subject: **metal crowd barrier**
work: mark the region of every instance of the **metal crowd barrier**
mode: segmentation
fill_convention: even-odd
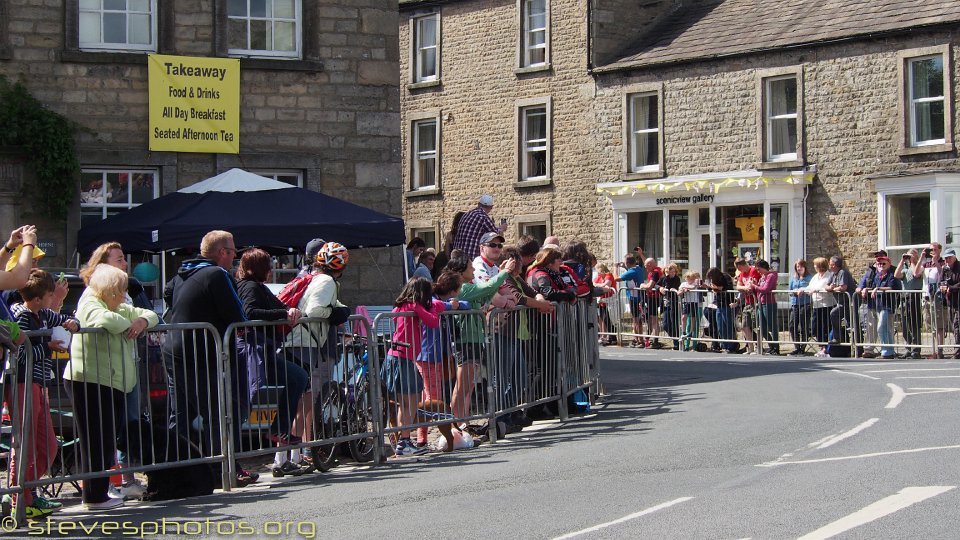
[[[56,450],[48,470],[40,478],[26,477],[28,460],[17,457],[40,441],[32,423],[34,399],[20,400],[15,357],[4,371],[4,388],[11,419],[8,460],[15,474],[0,491],[20,499],[25,490],[37,489],[48,497],[57,497],[67,484],[80,491],[80,482],[201,464],[210,465],[212,487],[218,474],[225,491],[236,485],[236,459],[299,448],[311,452],[315,462],[333,462],[338,445],[345,445],[356,460],[381,463],[385,435],[485,418],[490,440],[496,442],[498,417],[556,401],[562,418],[567,418],[566,398],[581,389],[596,388],[599,377],[596,309],[591,301],[557,305],[553,314],[526,308],[485,312],[473,310],[447,311],[440,316],[441,341],[450,347],[414,363],[412,368],[381,359],[389,348],[402,349],[411,345],[374,334],[373,327],[389,327],[391,336],[398,320],[413,317],[413,313],[383,313],[372,324],[363,316],[351,316],[348,323],[358,333],[332,331],[322,351],[307,343],[291,343],[280,329],[287,323],[255,321],[231,325],[221,337],[211,324],[161,324],[139,337],[134,358],[102,357],[113,340],[126,338],[98,329],[81,329],[76,336],[89,373],[137,381],[130,393],[104,386],[103,401],[81,400],[74,385],[63,377],[66,359],[54,360],[54,379],[46,388]],[[33,347],[26,347],[26,389],[32,384]],[[315,332],[323,328],[320,319],[301,318],[298,325]],[[16,504],[13,516],[24,524],[25,504]],[[24,333],[29,337],[50,337],[51,330]],[[414,387],[420,378],[427,383],[422,391]]]
[[[108,350],[113,341],[126,338],[96,328],[79,330],[71,339],[79,340],[84,369],[83,384],[66,380],[63,374],[68,361],[53,358],[53,379],[43,387],[49,414],[36,416],[34,399],[12,399],[7,403],[11,411],[14,454],[18,448],[31,448],[32,460],[9,457],[16,468],[17,487],[8,489],[17,493],[35,489],[47,497],[58,497],[66,485],[72,485],[79,494],[81,481],[107,480],[111,476],[198,464],[223,465],[228,454],[219,427],[224,404],[221,354],[216,329],[210,324],[158,325],[139,338],[132,358],[103,356],[100,350]],[[26,347],[25,389],[33,384],[34,347]],[[184,414],[175,421],[166,415],[178,399],[189,400],[190,406],[177,409]],[[45,471],[45,477],[26,476],[28,461],[37,464],[37,471]],[[26,507],[17,500],[13,515],[22,525]],[[25,332],[26,338],[51,337],[51,330]],[[113,386],[132,384],[130,392]],[[16,369],[8,374],[11,381],[16,381]],[[44,428],[39,434],[34,423]],[[11,390],[19,386],[8,381]],[[168,380],[167,371],[176,374]],[[211,475],[210,487],[216,482]]]
[[[224,335],[223,351],[232,351],[224,361],[232,390],[227,394],[229,414],[221,420],[239,435],[231,449],[232,460],[297,449],[309,453],[309,460],[318,469],[324,471],[334,466],[342,444],[357,462],[380,461],[382,448],[377,437],[381,416],[374,404],[380,400],[372,371],[377,364],[378,354],[376,339],[368,320],[361,316],[351,316],[348,320],[350,327],[359,325],[364,331],[357,335],[341,332],[317,318],[300,318],[296,324],[303,332],[287,334],[288,321],[252,321],[230,325]],[[235,399],[241,403],[235,409],[232,404]]]

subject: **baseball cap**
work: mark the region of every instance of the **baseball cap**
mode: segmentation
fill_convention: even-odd
[[[480,240],[480,244],[486,244],[494,240],[498,239],[501,243],[505,242],[505,238],[498,233],[494,232],[487,232],[482,236]]]
[[[494,206],[494,200],[492,195],[487,194],[483,194],[479,199],[479,205],[491,207]]]
[[[954,248],[950,248],[946,250],[942,254],[944,258],[949,257],[957,257],[956,251]]]
[[[317,254],[322,247],[326,242],[322,239],[318,238],[314,238],[307,243],[305,249],[305,257],[307,261],[312,261],[316,258]]]

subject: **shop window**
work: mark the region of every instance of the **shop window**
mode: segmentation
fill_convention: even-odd
[[[890,247],[899,246],[905,247],[924,244],[929,242],[931,238],[930,193],[911,193],[907,194],[890,195],[886,196],[886,228],[887,240],[886,244]]]
[[[797,159],[798,125],[798,92],[797,77],[790,76],[767,78],[764,83],[765,93],[764,109],[765,113],[765,161],[788,161]]]
[[[412,62],[412,83],[420,83],[438,81],[440,77],[440,13],[432,13],[427,15],[412,18],[413,47]]]
[[[639,245],[643,248],[646,256],[656,258],[662,265],[665,255],[663,241],[663,232],[664,222],[663,211],[659,210],[629,213],[627,225],[627,239],[629,250]]]
[[[250,169],[250,172],[268,178],[289,184],[293,186],[303,188],[303,175],[302,171],[276,170],[266,170]]]
[[[551,130],[550,109],[550,100],[526,100],[518,107],[519,135],[520,142],[519,153],[519,178],[520,182],[533,181],[549,181],[550,177]]]
[[[302,19],[301,0],[226,0],[227,29],[226,27],[228,54],[235,56],[248,56],[301,58],[301,43]]]
[[[159,195],[158,173],[152,170],[83,169],[81,176],[81,226],[96,222],[154,199]]]
[[[521,20],[520,68],[542,67],[547,65],[549,61],[549,11],[548,0],[520,0]]]
[[[77,29],[79,48],[83,50],[114,51],[157,51],[157,5],[156,0],[78,0],[78,25]]]
[[[643,172],[661,170],[660,141],[661,126],[660,101],[658,93],[652,93],[631,94],[628,99],[629,115],[629,140],[628,144],[629,154],[629,172]]]
[[[412,185],[412,190],[433,189],[437,187],[438,167],[438,141],[439,137],[438,130],[439,123],[436,117],[413,122],[412,129],[412,154],[413,158]]]

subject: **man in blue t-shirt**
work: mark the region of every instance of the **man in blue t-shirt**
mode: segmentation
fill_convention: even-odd
[[[625,270],[616,281],[623,282],[626,289],[626,298],[628,302],[633,325],[633,333],[636,335],[634,339],[633,346],[643,348],[643,341],[640,336],[642,332],[642,321],[645,317],[642,300],[644,296],[644,292],[637,289],[640,284],[646,281],[646,269],[642,266],[638,265],[636,257],[631,254],[624,257],[624,262],[620,264]]]

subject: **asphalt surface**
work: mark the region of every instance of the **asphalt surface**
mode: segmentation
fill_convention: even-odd
[[[69,509],[20,535],[122,537],[101,527],[110,521],[146,537],[163,524],[168,537],[227,535],[231,531],[258,538],[680,538],[684,539],[803,538],[960,538],[960,360],[868,361],[781,357],[736,356],[607,348],[602,350],[605,397],[588,415],[565,422],[542,422],[499,443],[449,454],[397,459],[375,468],[346,468],[297,478],[273,479],[227,494],[163,503],[130,504],[106,517]]]

